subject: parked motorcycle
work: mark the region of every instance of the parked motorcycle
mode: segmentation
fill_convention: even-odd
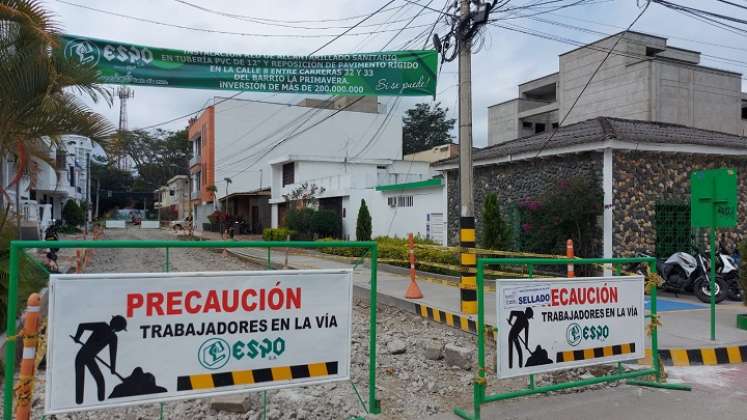
[[[678,293],[682,293],[692,291],[697,298],[705,303],[710,303],[710,283],[708,275],[708,264],[706,259],[696,248],[694,255],[684,252],[678,252],[672,255],[664,261],[658,259],[656,264],[657,272],[664,280],[663,288]],[[714,285],[715,299],[716,303],[719,303],[726,299],[728,294],[728,287],[726,281],[718,274]],[[639,253],[638,256],[651,256],[644,253]]]
[[[722,278],[726,282],[727,292],[727,298],[736,301],[742,301],[743,290],[739,280],[738,267],[738,263],[736,258],[726,250],[726,248],[720,243],[718,248],[718,252],[716,256],[716,268],[717,276]]]

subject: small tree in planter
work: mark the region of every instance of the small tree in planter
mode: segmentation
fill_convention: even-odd
[[[356,226],[356,240],[361,241],[370,241],[372,233],[372,219],[364,199],[361,199],[361,205],[358,214]]]
[[[216,186],[214,185],[210,185],[206,187],[206,191],[208,191],[211,195],[214,207],[215,208],[217,209],[216,194],[218,190]]]
[[[66,224],[76,227],[82,225],[84,222],[84,210],[77,204],[75,200],[68,200],[65,204],[62,211],[62,217]]]

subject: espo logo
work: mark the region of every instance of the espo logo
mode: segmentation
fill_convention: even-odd
[[[230,358],[230,349],[228,344],[225,340],[218,338],[212,338],[205,341],[200,347],[198,351],[198,361],[205,368],[213,370],[221,368],[227,364]]]
[[[84,40],[79,40],[75,40],[69,41],[65,47],[64,52],[65,58],[70,59],[76,59],[80,64],[92,67],[98,64],[101,56],[99,49],[95,45],[88,41]]]
[[[108,61],[117,61],[124,64],[130,64],[140,66],[144,66],[152,62],[154,58],[153,54],[149,48],[143,47],[119,45],[120,46],[106,45],[103,49],[103,57]]]
[[[566,333],[566,339],[568,344],[574,347],[580,343],[582,339],[582,330],[579,324],[575,323],[571,323],[567,328]]]

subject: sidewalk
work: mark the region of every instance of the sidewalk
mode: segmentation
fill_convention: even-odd
[[[717,305],[717,341],[709,340],[709,306],[689,297],[677,297],[661,292],[657,301],[662,325],[659,329],[659,345],[662,357],[667,364],[678,365],[736,363],[747,362],[747,331],[736,328],[736,313],[747,313],[747,308],[736,302],[724,303]],[[378,271],[378,287],[379,301],[459,329],[474,333],[476,316],[461,316],[459,310],[459,289],[446,281],[429,281],[420,276],[417,281],[425,298],[416,300],[408,300],[403,297],[410,280],[408,275],[400,269],[381,264]],[[352,268],[352,264],[331,256],[324,256],[313,251],[291,252],[287,258],[290,269]],[[367,262],[354,269],[354,284],[359,291],[370,290],[370,270]],[[249,258],[259,263],[267,262],[267,249],[230,249],[233,254]],[[496,325],[495,292],[485,292],[486,323]],[[273,249],[270,254],[274,269],[281,268],[285,259],[285,250]]]

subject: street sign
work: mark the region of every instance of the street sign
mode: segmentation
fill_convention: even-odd
[[[69,59],[98,70],[100,83],[168,87],[302,94],[349,96],[435,96],[437,80],[437,53],[433,50],[419,50],[310,56],[243,55],[232,53],[211,53],[150,47],[62,34],[59,52]]]
[[[709,170],[696,171],[691,174],[691,227],[724,228],[735,227],[737,222],[737,172],[733,169],[722,168]]]
[[[50,280],[49,344],[45,404],[46,414],[59,413],[293,386],[301,386],[350,379],[352,300],[352,270],[304,270],[294,271],[53,275]]]
[[[579,278],[564,280],[549,279],[497,280],[497,336],[498,378],[505,378],[610,362],[640,359],[644,357],[644,282],[642,276]]]

